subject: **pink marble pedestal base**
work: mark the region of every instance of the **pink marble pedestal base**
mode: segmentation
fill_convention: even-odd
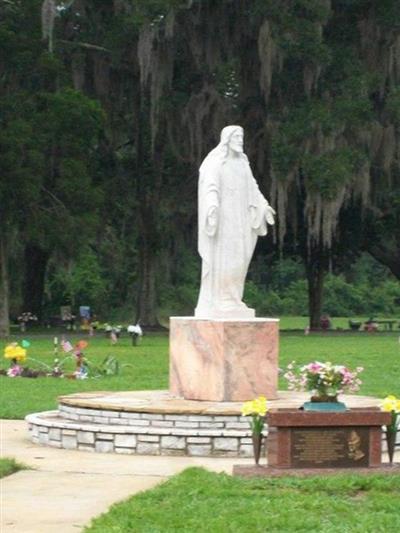
[[[170,393],[187,399],[230,402],[251,400],[260,395],[264,395],[269,399],[277,398],[278,370],[279,319],[258,318],[237,320],[231,319],[201,319],[193,317],[170,317]]]

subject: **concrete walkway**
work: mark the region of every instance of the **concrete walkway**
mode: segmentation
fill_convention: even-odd
[[[38,446],[28,441],[26,421],[1,420],[1,456],[14,458],[32,468],[16,473],[1,480],[1,512],[0,533],[78,533],[95,517],[107,511],[111,504],[120,501],[137,492],[149,489],[173,475],[190,466],[201,466],[214,471],[231,473],[233,464],[252,464],[252,459],[222,458],[142,456],[92,453]]]

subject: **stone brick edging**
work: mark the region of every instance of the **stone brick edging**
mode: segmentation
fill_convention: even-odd
[[[77,393],[59,398],[59,410],[27,415],[30,439],[39,444],[61,448],[82,450],[95,452],[149,455],[175,455],[219,457],[251,457],[253,453],[249,419],[240,415],[241,403],[230,403],[187,401],[170,395],[168,391],[124,391],[120,392],[103,392]],[[280,408],[289,406],[295,408],[301,405],[308,396],[303,393],[291,393],[287,391],[280,391],[278,400],[270,402],[270,406]],[[368,407],[375,404],[378,400],[368,397],[344,396],[344,400],[349,407]],[[400,431],[397,438],[397,446],[400,446]],[[383,450],[386,450],[386,443],[383,435]],[[267,435],[268,430],[266,426],[263,434]]]
[[[31,440],[36,443],[61,448],[82,450],[95,452],[149,455],[172,455],[230,457],[251,457],[253,452],[248,420],[240,416],[156,414],[108,411],[60,406],[60,411],[52,411],[27,415],[27,419]]]

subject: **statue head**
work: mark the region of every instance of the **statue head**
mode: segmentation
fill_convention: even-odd
[[[216,165],[224,164],[229,155],[239,156],[247,161],[247,158],[243,151],[243,127],[236,125],[231,125],[223,128],[220,135],[220,143],[212,150],[209,153],[203,161],[200,167],[200,172],[203,172],[211,166]]]
[[[232,125],[224,128],[221,132],[220,141],[220,145],[224,150],[227,156],[230,150],[235,153],[243,153],[243,141],[244,135],[242,126]]]

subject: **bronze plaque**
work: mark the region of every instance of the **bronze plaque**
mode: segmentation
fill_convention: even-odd
[[[369,466],[369,429],[366,427],[314,427],[310,428],[292,428],[291,433],[291,466],[297,468],[325,468],[362,467]]]

